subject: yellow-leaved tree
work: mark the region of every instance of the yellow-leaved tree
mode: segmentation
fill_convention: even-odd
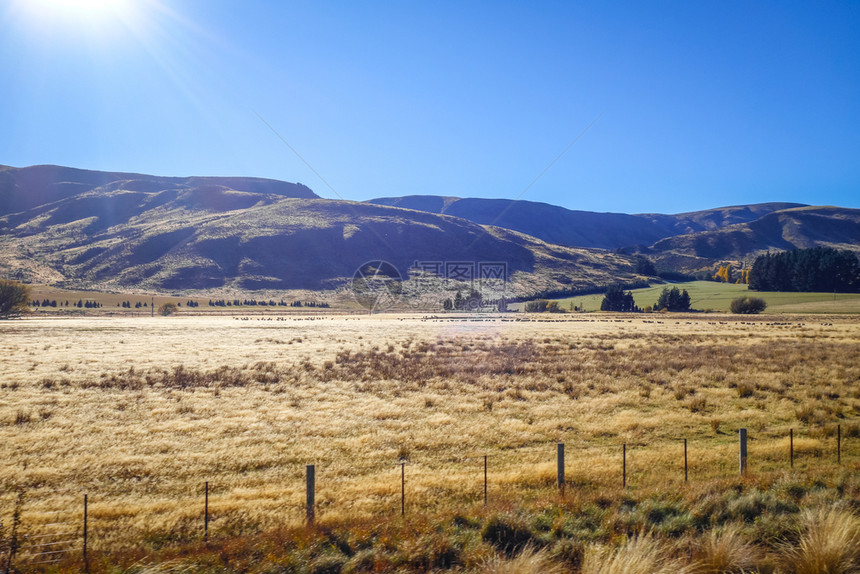
[[[731,281],[732,272],[732,268],[731,264],[728,264],[724,266],[721,265],[716,273],[713,277],[714,281],[719,281],[727,283]]]

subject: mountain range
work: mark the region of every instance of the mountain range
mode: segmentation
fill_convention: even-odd
[[[60,286],[112,290],[184,291],[203,290],[339,290],[366,261],[389,261],[405,278],[414,264],[502,262],[507,266],[512,292],[523,297],[541,291],[586,289],[617,282],[631,283],[648,279],[636,273],[636,256],[646,256],[664,270],[688,273],[707,270],[722,261],[743,262],[766,250],[824,245],[860,250],[860,210],[779,203],[727,207],[676,215],[601,213],[575,211],[538,202],[432,196],[389,197],[363,202],[322,199],[302,184],[247,177],[168,177],[45,166],[19,168],[0,166],[0,276]]]
[[[455,216],[481,224],[492,225],[513,229],[555,244],[611,250],[633,246],[648,246],[668,237],[715,230],[734,224],[750,222],[775,211],[804,206],[790,203],[775,203],[730,207],[676,215],[605,213],[571,210],[550,204],[520,200],[464,198],[433,196],[407,196],[372,199],[371,203]]]
[[[823,246],[860,251],[860,210],[828,206],[812,206],[794,203],[767,203],[725,207],[673,215],[602,213],[570,210],[549,204],[518,200],[443,197],[439,196],[406,196],[372,199],[372,203],[458,216],[478,223],[502,226],[560,245],[606,249],[622,253],[643,255],[664,270],[691,274],[709,270],[719,263],[749,264],[757,255],[770,251]]]

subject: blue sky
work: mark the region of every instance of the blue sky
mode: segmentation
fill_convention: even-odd
[[[860,208],[860,2],[372,2],[169,0],[0,0],[0,164],[19,166],[50,163],[92,169],[171,175],[247,175],[302,182],[324,197],[356,200],[410,194],[518,198],[595,211],[671,213],[738,204],[779,200]]]

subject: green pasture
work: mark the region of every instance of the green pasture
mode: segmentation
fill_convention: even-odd
[[[692,309],[704,311],[729,312],[730,302],[737,297],[748,295],[764,299],[768,305],[765,313],[819,313],[823,314],[860,313],[860,294],[828,293],[758,292],[748,290],[746,285],[720,283],[709,281],[695,281],[686,283],[662,284],[632,291],[637,306],[644,308],[655,304],[663,288],[676,286],[680,289],[686,289],[690,295]],[[557,299],[562,310],[569,311],[576,307],[589,311],[598,311],[603,298],[602,294]]]

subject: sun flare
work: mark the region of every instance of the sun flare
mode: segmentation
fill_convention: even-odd
[[[39,18],[69,20],[80,20],[94,22],[111,20],[117,18],[122,18],[131,8],[131,0],[29,0],[26,4],[27,11]]]
[[[39,0],[35,3],[40,4],[45,8],[59,10],[96,12],[101,11],[111,11],[116,9],[121,5],[126,3],[125,0]]]

